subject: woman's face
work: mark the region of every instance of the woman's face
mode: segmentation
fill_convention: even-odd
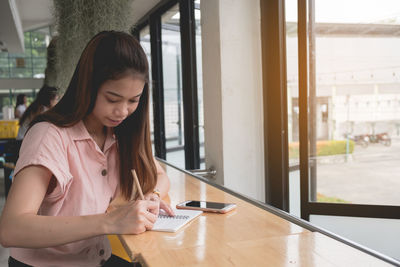
[[[144,80],[126,75],[125,77],[117,80],[109,80],[103,83],[99,89],[94,109],[89,116],[96,121],[107,127],[116,127],[125,119],[135,111],[138,105],[145,84]]]

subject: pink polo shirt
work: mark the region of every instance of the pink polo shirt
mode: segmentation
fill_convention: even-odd
[[[50,194],[46,195],[37,214],[49,216],[77,216],[104,213],[115,195],[117,189],[119,173],[118,164],[118,156],[116,142],[110,129],[105,142],[103,153],[90,136],[82,121],[71,127],[61,128],[46,122],[36,123],[27,133],[22,144],[18,161],[15,170],[15,174],[25,167],[32,165],[42,165],[52,172],[57,181],[57,186]],[[37,249],[11,248],[10,255],[16,259],[29,265],[38,266],[101,266],[111,255],[111,249],[106,236],[100,236],[51,248]]]

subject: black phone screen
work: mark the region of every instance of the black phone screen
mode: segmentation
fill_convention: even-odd
[[[190,207],[206,208],[215,209],[222,209],[231,204],[223,203],[214,202],[198,201],[190,201],[185,204],[185,206]]]

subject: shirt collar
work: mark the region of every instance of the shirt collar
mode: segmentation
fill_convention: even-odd
[[[82,120],[77,123],[69,128],[67,128],[70,133],[72,138],[74,141],[87,140],[91,140],[95,141],[93,139],[88,132]],[[106,140],[105,139],[104,151],[107,151],[116,141],[115,134],[114,136],[112,128],[108,128]]]
[[[66,129],[69,131],[71,136],[74,141],[86,140],[87,139],[92,139],[89,134],[85,126],[84,125],[83,121],[79,121],[79,122],[72,126]]]

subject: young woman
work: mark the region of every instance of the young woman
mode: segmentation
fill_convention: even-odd
[[[19,121],[19,125],[20,125],[18,133],[16,139],[18,140],[22,140],[28,128],[30,123],[34,117],[43,112],[54,106],[58,102],[57,88],[45,85],[40,89],[40,90],[36,98],[29,106],[25,111]]]
[[[26,108],[27,102],[27,98],[25,94],[18,94],[17,96],[15,109],[14,110],[14,117],[18,119],[21,118],[27,107]]]
[[[169,179],[152,155],[149,129],[148,106],[149,99],[148,76],[148,64],[144,51],[133,37],[125,33],[109,31],[97,34],[87,45],[82,54],[66,92],[56,106],[35,118],[26,134],[22,144],[13,182],[0,222],[0,239],[3,246],[10,247],[10,266],[69,266],[119,266],[114,261],[106,234],[138,234],[151,229],[156,219],[160,208],[172,215],[173,211],[168,204],[160,200],[169,191]],[[133,168],[136,172],[146,199],[139,201],[131,172]],[[119,194],[127,200],[135,199],[106,212],[109,203]]]

